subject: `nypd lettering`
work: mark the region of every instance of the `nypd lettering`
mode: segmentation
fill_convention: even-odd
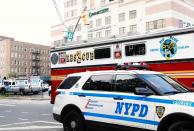
[[[115,109],[115,114],[123,114],[129,116],[144,117],[146,117],[148,113],[148,105],[143,104],[129,103],[121,102],[117,102],[116,111]]]

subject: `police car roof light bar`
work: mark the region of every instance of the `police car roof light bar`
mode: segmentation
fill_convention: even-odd
[[[134,61],[134,63],[130,62],[129,63],[119,64],[117,64],[116,69],[117,70],[128,70],[132,69],[145,70],[151,70],[148,65],[147,63],[143,62],[139,63],[135,63]]]

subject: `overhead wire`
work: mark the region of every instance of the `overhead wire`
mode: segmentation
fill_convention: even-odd
[[[68,29],[68,28],[65,24],[60,12],[57,4],[55,0],[53,0],[53,3],[57,13],[59,19],[64,26],[65,27]]]

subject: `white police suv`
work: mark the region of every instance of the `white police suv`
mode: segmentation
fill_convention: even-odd
[[[101,71],[77,73],[69,75],[66,78],[61,84],[57,90],[58,94],[56,97],[55,103],[53,109],[53,115],[54,119],[62,123],[65,131],[85,131],[91,127],[103,127],[103,131],[108,130],[105,128],[115,128],[118,130],[123,129],[139,131],[147,130],[152,131],[194,131],[194,93],[189,92],[184,86],[165,75],[157,72],[149,71],[135,70],[125,71],[118,70],[116,71]]]

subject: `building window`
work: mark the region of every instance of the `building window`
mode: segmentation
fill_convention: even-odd
[[[90,21],[88,26],[88,30],[89,29],[93,28],[93,21]]]
[[[106,0],[101,0],[100,3],[101,6],[104,6],[106,2]]]
[[[129,11],[129,19],[135,19],[137,15],[136,10],[131,10],[133,11]]]
[[[156,29],[164,28],[165,26],[164,19],[160,19],[160,20],[151,21],[146,23],[146,30],[148,31]]]
[[[90,0],[90,8],[96,7],[95,6],[95,0]]]
[[[119,35],[121,35],[125,34],[126,30],[126,27],[120,27],[119,30]]]
[[[98,27],[102,26],[102,19],[96,19],[96,27]]]
[[[128,56],[143,55],[145,55],[145,43],[142,43],[138,44],[133,44],[125,46],[125,55]]]
[[[121,13],[117,16],[119,17],[119,22],[125,21],[125,13]]]
[[[105,17],[105,25],[107,25],[111,24],[111,16],[107,16],[109,17]]]
[[[96,32],[96,38],[101,38],[102,36],[101,32]]]
[[[137,32],[137,25],[130,25],[130,26],[129,29],[130,27],[130,32]]]
[[[109,2],[115,1],[113,0],[109,0]]]
[[[81,36],[77,36],[76,39],[77,41],[81,41],[82,37]]]
[[[95,59],[99,59],[110,58],[111,56],[111,49],[106,47],[107,48],[104,48],[94,49],[94,55]]]
[[[71,13],[72,18],[73,17],[77,15],[77,10],[72,10]]]
[[[105,30],[105,37],[110,37],[111,35],[111,30]]]
[[[73,26],[69,26],[68,30],[69,28],[69,31],[73,31],[74,30],[74,26],[72,25]]]
[[[88,34],[88,40],[92,40],[93,38],[93,34],[91,33],[92,34]]]
[[[14,53],[12,51],[11,56],[13,59],[14,57]]]

